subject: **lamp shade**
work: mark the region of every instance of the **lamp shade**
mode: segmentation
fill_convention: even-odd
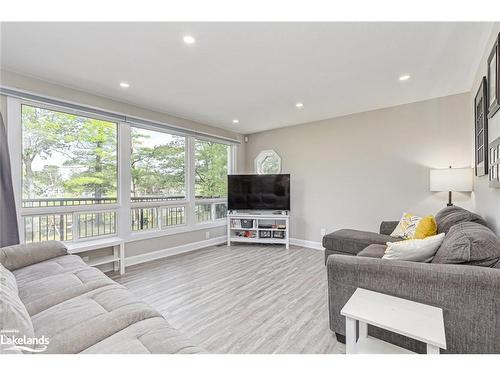
[[[447,168],[445,169],[434,169],[430,170],[430,191],[436,191],[434,192],[444,191],[467,192],[472,191],[473,173],[473,168]]]

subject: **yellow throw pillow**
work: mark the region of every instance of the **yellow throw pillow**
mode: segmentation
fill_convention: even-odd
[[[423,239],[437,234],[437,225],[435,219],[432,215],[430,215],[421,219],[417,225],[413,239]]]
[[[409,213],[403,213],[402,217],[398,225],[395,229],[391,234],[391,236],[400,238],[405,239],[421,239],[437,234],[437,226],[435,220],[433,216],[427,216],[423,218]]]

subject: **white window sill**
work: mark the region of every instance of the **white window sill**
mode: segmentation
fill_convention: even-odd
[[[112,237],[108,237],[96,239],[95,238],[86,240],[85,241],[81,240],[78,242],[64,242],[70,254],[75,254],[87,251],[89,251],[123,244],[124,240],[118,237],[114,236]]]
[[[185,225],[183,226],[177,226],[173,228],[163,229],[159,230],[157,229],[139,232],[135,232],[130,234],[125,240],[127,242],[131,242],[149,239],[172,235],[184,233],[192,232],[205,229],[208,229],[226,226],[228,221],[225,219],[219,219],[219,220],[208,222],[195,224],[190,226]]]

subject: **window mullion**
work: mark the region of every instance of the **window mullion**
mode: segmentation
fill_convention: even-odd
[[[78,219],[79,217],[79,213],[75,212],[73,212],[72,215],[72,229],[73,227],[72,239],[73,241],[77,241],[79,239],[80,229],[79,227],[80,223]]]
[[[211,220],[209,221],[214,221],[216,216],[216,205],[215,203],[211,203]]]
[[[196,223],[195,212],[195,167],[196,163],[195,158],[195,141],[194,137],[186,137],[187,144],[186,161],[186,193],[188,201],[187,203],[186,222],[188,226],[192,226]]]
[[[232,145],[228,147],[228,167],[227,165],[228,170],[228,174],[235,174],[237,170],[237,164],[236,166],[237,160],[237,147],[233,145]]]
[[[161,230],[163,227],[163,223],[162,212],[163,208],[161,206],[157,206],[157,228]]]
[[[119,124],[118,135],[118,148],[119,152],[118,157],[118,200],[119,204],[118,215],[118,233],[121,238],[129,238],[131,233],[131,194],[130,190],[131,182],[131,150],[132,146],[131,139],[131,132],[130,125],[123,122]]]

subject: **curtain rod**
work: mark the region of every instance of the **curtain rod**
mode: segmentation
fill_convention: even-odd
[[[209,140],[216,140],[231,144],[240,144],[242,143],[234,139],[225,137],[183,128],[163,123],[132,116],[128,116],[123,114],[77,104],[70,102],[52,98],[24,91],[13,89],[0,85],[0,94],[12,97],[39,102],[60,107],[65,107],[74,110],[109,118],[118,121],[133,124],[139,124],[151,126],[175,132],[175,133],[187,136],[197,136]]]

